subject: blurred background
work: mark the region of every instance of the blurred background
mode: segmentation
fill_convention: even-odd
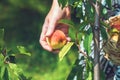
[[[4,40],[7,47],[8,48],[12,48],[18,45],[22,45],[22,46],[26,47],[31,54],[32,56],[29,57],[29,56],[18,55],[16,61],[19,67],[21,67],[24,71],[25,75],[29,77],[32,77],[32,80],[65,80],[71,69],[73,63],[74,63],[76,56],[72,53],[75,52],[71,50],[61,62],[59,62],[58,57],[58,55],[54,54],[51,53],[44,50],[39,43],[39,38],[41,31],[42,25],[44,21],[44,19],[48,12],[50,8],[52,1],[53,0],[0,0],[0,28],[4,28],[5,32]]]

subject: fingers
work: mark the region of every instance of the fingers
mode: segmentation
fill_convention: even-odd
[[[48,30],[47,31],[46,35],[44,36],[49,36],[47,37],[51,36],[54,31],[54,26],[52,26],[50,25]]]
[[[52,51],[52,50],[51,46],[49,46],[46,40],[46,37],[50,37],[54,31],[54,30],[56,26],[55,22],[56,23],[55,21],[58,21],[56,20],[54,21],[53,17],[51,21],[48,20],[51,20],[47,17],[46,16],[45,22],[44,22],[41,34],[40,39],[40,43],[41,45],[45,50]]]
[[[48,25],[49,29],[47,31],[46,36],[51,36],[54,31],[56,26],[56,21],[58,20],[56,20],[53,18],[47,22],[50,23]]]
[[[48,25],[47,27],[48,23],[46,20],[43,25],[42,31],[40,37],[40,41],[39,41],[41,45],[44,49],[48,51],[52,51],[52,49],[48,44],[46,41],[46,33],[48,29]]]
[[[51,52],[52,50],[52,48],[47,44],[45,40],[40,40],[40,43],[42,47],[46,50]]]

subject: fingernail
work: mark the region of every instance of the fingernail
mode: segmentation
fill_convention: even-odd
[[[46,36],[49,36],[50,33],[48,32],[47,31]]]

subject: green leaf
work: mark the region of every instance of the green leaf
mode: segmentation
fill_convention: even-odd
[[[5,80],[9,80],[8,70],[7,67],[5,67],[4,74],[2,79]]]
[[[32,80],[32,77],[27,77],[23,74],[20,74],[20,75],[19,79],[22,80]]]
[[[84,31],[85,27],[87,27],[87,24],[88,26],[91,22],[91,20],[86,20],[88,21],[82,21],[84,22],[80,23],[79,27],[79,31]]]
[[[84,66],[82,65],[77,65],[79,66],[77,70],[77,78],[78,80],[82,80],[83,78]]]
[[[14,78],[17,80],[31,80],[33,78],[29,77],[26,77],[24,74],[23,70],[17,66],[17,65],[13,63],[9,63],[9,70],[13,72],[10,72],[12,80]],[[13,77],[13,75],[14,75],[14,76]]]
[[[93,80],[92,76],[92,72],[90,71],[86,74],[88,74],[88,76],[86,80]]]
[[[74,25],[73,21],[66,19],[61,19],[61,21],[60,19],[58,23],[62,23],[67,25],[71,27],[75,27],[75,23]]]
[[[112,9],[112,2],[111,4],[112,0],[106,0],[107,5],[109,9]]]
[[[77,3],[82,4],[82,0],[68,0],[69,4],[71,5],[75,5]]]
[[[5,66],[2,66],[1,68],[0,77],[3,78],[5,70]]]
[[[19,49],[20,54],[24,54],[30,56],[32,55],[28,52],[27,51],[25,47],[21,46],[17,46],[18,51]]]
[[[82,80],[83,68],[83,66],[81,65],[79,65],[81,59],[76,59],[76,60],[68,76],[66,80],[73,80],[75,76],[80,77],[81,80]]]
[[[86,74],[85,79],[86,80],[93,80],[93,73],[94,75],[93,70],[93,65],[92,61],[88,58],[86,58],[86,71],[85,76]]]
[[[19,68],[16,64],[12,63],[9,63],[9,66],[10,68],[17,77],[19,77],[19,75],[23,72],[21,68]]]
[[[9,80],[9,76],[7,67],[6,66],[2,66],[0,72],[0,78],[3,80]]]
[[[59,60],[61,61],[63,58],[67,53],[70,49],[71,47],[74,43],[75,42],[70,42],[68,43],[63,47],[59,53]]]
[[[78,4],[73,6],[76,6],[75,11],[76,12],[75,15],[76,17],[81,19],[82,21],[83,17],[83,12],[82,3],[78,2],[80,3],[75,3]]]
[[[17,54],[18,52],[19,54],[19,51],[15,49],[11,50],[7,52],[7,57],[13,55]]]
[[[24,46],[16,46],[18,47],[13,47],[12,49],[7,52],[7,57],[11,56],[15,56],[17,54],[23,54],[29,56],[31,56],[31,52],[30,54]]]
[[[0,52],[0,65],[1,67],[4,63],[4,57]]]
[[[62,5],[62,8],[66,6],[68,2],[68,0],[58,0],[59,5]]]
[[[106,27],[105,29],[102,25],[100,28],[101,34],[103,40],[107,40],[108,39],[108,35],[106,29]]]
[[[91,32],[87,32],[90,34],[86,34],[84,40],[83,44],[86,52],[88,53],[86,54],[90,54],[91,50],[91,44],[93,37],[92,30]]]
[[[87,20],[93,19],[95,18],[93,18],[95,14],[93,8],[91,4],[87,1],[85,7],[85,16],[89,19]]]
[[[107,9],[105,8],[103,8],[103,14],[107,14]]]

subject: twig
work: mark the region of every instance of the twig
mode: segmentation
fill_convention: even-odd
[[[86,52],[82,51],[80,47],[81,46],[77,44],[79,54],[80,53],[82,53],[86,58],[87,56]]]

